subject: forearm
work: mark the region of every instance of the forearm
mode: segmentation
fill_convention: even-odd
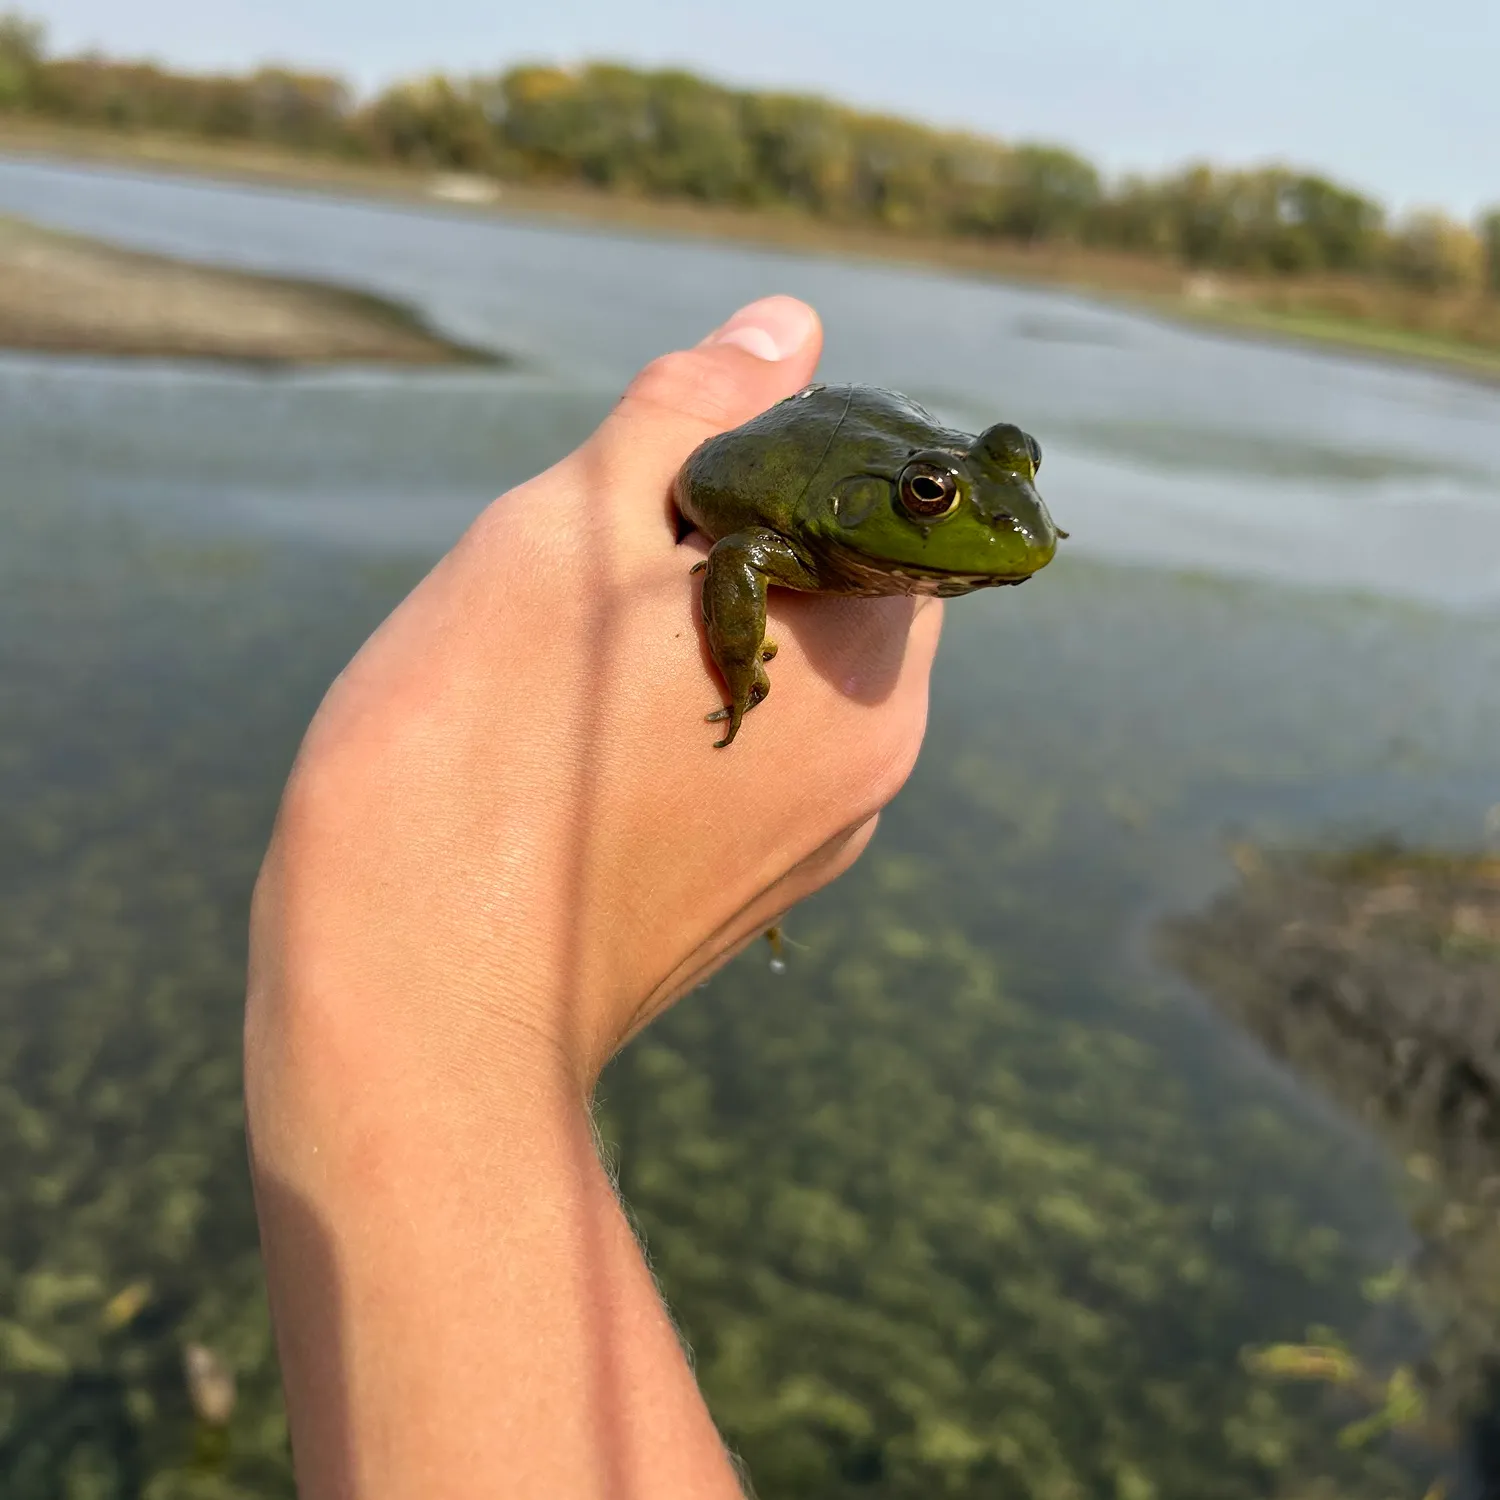
[[[535,1065],[485,1058],[483,1081],[424,1077],[422,1058],[395,1038],[371,1036],[359,1027],[360,1006],[306,1000],[280,975],[275,988],[253,993],[248,1022],[247,1091],[256,1189],[302,1500],[629,1496],[737,1500],[741,1491],[597,1153],[587,1106],[567,1080]]]

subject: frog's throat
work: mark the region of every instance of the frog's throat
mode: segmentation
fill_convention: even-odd
[[[835,545],[828,549],[817,572],[824,587],[842,593],[872,596],[907,595],[953,597],[983,588],[1019,584],[1031,575],[1029,571],[1006,574],[959,572],[906,563],[897,566],[875,560],[845,545]]]

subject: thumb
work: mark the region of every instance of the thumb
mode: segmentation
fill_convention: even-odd
[[[595,437],[608,453],[612,468],[654,488],[667,485],[688,454],[706,438],[743,423],[806,385],[815,370],[822,347],[822,328],[814,309],[793,297],[777,295],[756,301],[741,309],[694,349],[671,353],[654,360],[637,375]]]

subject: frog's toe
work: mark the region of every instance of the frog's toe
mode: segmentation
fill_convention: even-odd
[[[714,743],[716,748],[724,748],[732,742],[737,734],[744,715],[764,700],[769,691],[770,681],[762,669],[745,694],[742,701],[737,694],[735,701],[705,716],[705,722],[719,722],[728,721],[729,727],[723,739]]]
[[[705,721],[710,723],[728,721],[728,727],[723,737],[714,743],[714,748],[725,748],[735,739],[743,718],[743,710],[739,710],[733,705],[727,705],[705,716]]]

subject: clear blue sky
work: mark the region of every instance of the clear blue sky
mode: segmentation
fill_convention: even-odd
[[[1398,208],[1430,203],[1464,214],[1500,199],[1500,0],[1026,0],[570,0],[59,0],[20,0],[20,8],[48,24],[54,46],[69,50],[89,45],[194,67],[239,67],[270,58],[341,71],[366,87],[429,69],[488,72],[524,59],[571,61],[605,57],[646,64],[674,63],[733,82],[818,91],[858,104],[1010,138],[1050,139],[1073,146],[1110,169],[1159,168],[1198,155],[1229,163],[1279,158],[1325,170]]]

